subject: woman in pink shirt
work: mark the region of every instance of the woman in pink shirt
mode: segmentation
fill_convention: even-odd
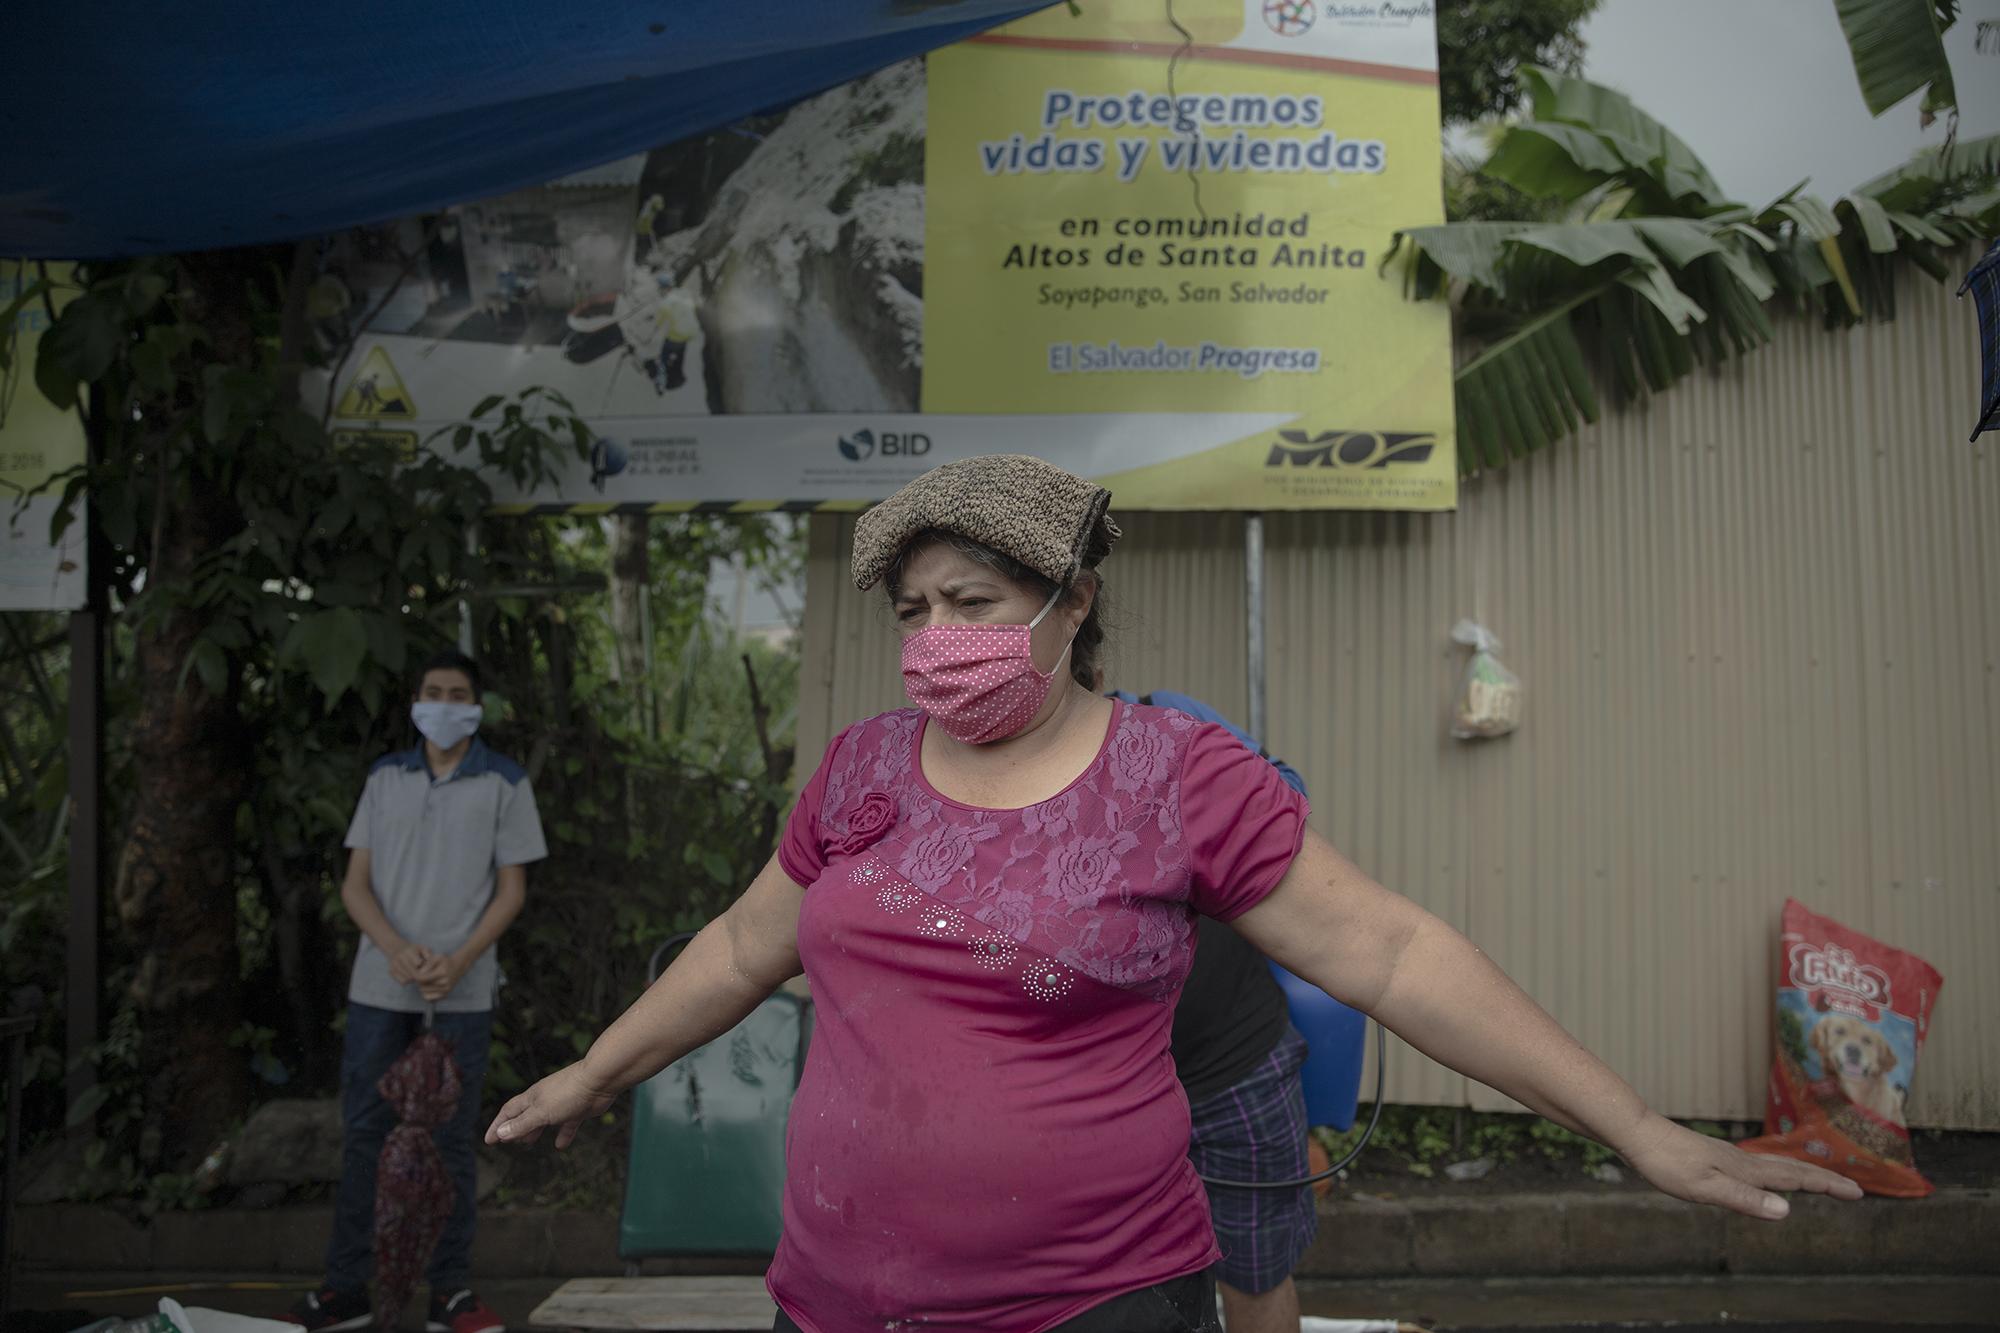
[[[843,730],[805,786],[772,863],[583,1058],[506,1103],[487,1141],[529,1143],[554,1126],[560,1148],[621,1092],[732,1027],[777,986],[803,969],[816,996],[816,1030],[789,1122],[784,1234],[768,1276],[782,1331],[860,1333],[911,1324],[970,1333],[1174,1333],[1214,1328],[1213,1241],[1204,1194],[1188,1160],[1189,1114],[1168,1053],[1173,1004],[1190,965],[1195,912],[1229,922],[1274,960],[1376,1018],[1432,1057],[1611,1147],[1665,1192],[1775,1220],[1787,1211],[1775,1189],[1857,1196],[1852,1182],[1800,1162],[1745,1154],[1660,1118],[1453,928],[1371,880],[1306,827],[1307,803],[1222,728],[1094,694],[1101,562],[1117,537],[1104,489],[1028,456],[997,456],[950,463],[911,483],[860,520],[853,558],[859,587],[885,582],[903,642],[903,676],[913,705]]]

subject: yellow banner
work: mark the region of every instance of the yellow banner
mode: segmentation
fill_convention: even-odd
[[[1172,413],[1255,416],[1246,433],[1223,439],[1198,428],[1161,440],[1151,462],[1099,475],[1127,508],[1449,509],[1456,495],[1449,315],[1443,304],[1409,302],[1380,265],[1394,230],[1441,221],[1440,134],[1430,5],[1357,6],[1337,0],[1182,0],[1178,32],[1157,0],[1085,0],[1080,18],[1060,6],[928,58],[922,411],[928,414]]]

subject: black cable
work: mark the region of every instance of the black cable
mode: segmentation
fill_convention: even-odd
[[[1331,1178],[1347,1168],[1366,1147],[1376,1129],[1383,1111],[1384,1101],[1386,1054],[1386,1038],[1384,1030],[1378,1021],[1376,1025],[1378,1063],[1374,1107],[1361,1138],[1343,1158],[1326,1169],[1298,1179],[1269,1182],[1235,1181],[1201,1176],[1203,1183],[1217,1187],[1256,1190],[1297,1189]]]
[[[696,930],[676,933],[668,937],[657,946],[649,958],[647,974],[647,984],[648,988],[655,981],[660,973],[660,959],[670,950],[692,941],[701,931]]]

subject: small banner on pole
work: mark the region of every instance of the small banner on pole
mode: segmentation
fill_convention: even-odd
[[[50,310],[59,311],[73,294],[70,264],[42,266],[0,259],[0,310],[11,317],[0,336],[10,341],[5,367],[0,369],[0,537],[0,610],[68,611],[86,605],[86,525],[81,504],[59,539],[51,541],[52,522],[61,498],[61,486],[47,487],[52,478],[81,466],[87,455],[82,421],[76,412],[59,409],[35,387],[34,371],[40,338],[50,325]],[[37,292],[45,267],[49,286]]]

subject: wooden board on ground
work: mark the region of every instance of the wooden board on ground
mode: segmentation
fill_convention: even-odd
[[[736,1330],[770,1330],[777,1310],[759,1277],[659,1277],[655,1278],[581,1278],[568,1281],[532,1312],[528,1320],[532,1327],[616,1330],[672,1330],[678,1333],[732,1333]]]

